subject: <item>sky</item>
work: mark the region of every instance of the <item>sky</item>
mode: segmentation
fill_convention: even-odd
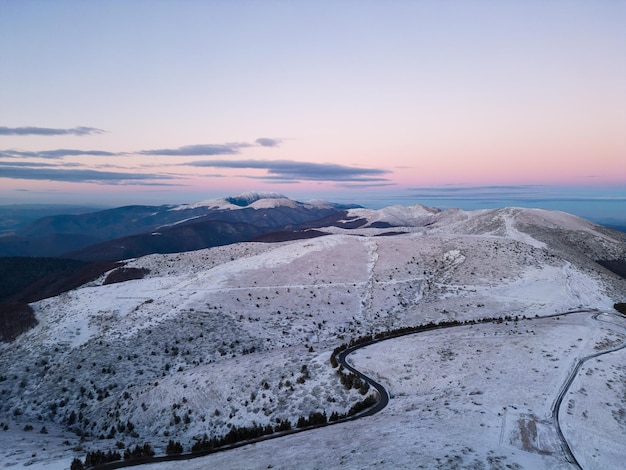
[[[407,204],[429,201],[478,205],[508,201],[544,205],[561,200],[574,209],[591,204],[590,212],[626,213],[626,0],[586,1],[324,1],[208,1],[110,0],[106,2],[0,0],[0,204],[33,203],[97,203],[101,205],[191,202],[248,191],[276,191],[295,198],[333,199],[379,206],[388,202]]]

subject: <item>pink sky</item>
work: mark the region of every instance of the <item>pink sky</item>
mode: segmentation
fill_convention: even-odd
[[[254,189],[303,194],[402,192],[417,186],[534,184],[626,187],[626,3],[622,2],[374,2],[249,2],[237,5],[224,2],[150,3],[135,2],[81,3],[62,1],[46,3],[7,3],[0,18],[0,59],[4,65],[0,80],[0,202],[149,201],[188,200]]]

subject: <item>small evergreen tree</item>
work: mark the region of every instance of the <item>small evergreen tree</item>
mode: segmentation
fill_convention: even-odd
[[[291,430],[291,423],[288,419],[284,419],[275,427],[276,432],[285,431]]]
[[[169,440],[169,441],[166,448],[166,453],[167,455],[171,455],[182,454],[183,452],[183,447],[181,443],[177,441]]]

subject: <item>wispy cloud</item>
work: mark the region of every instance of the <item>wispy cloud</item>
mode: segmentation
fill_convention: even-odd
[[[0,135],[10,135],[25,136],[32,135],[47,136],[70,135],[81,136],[104,133],[105,131],[101,129],[89,127],[59,128],[33,127],[30,126],[26,127],[13,127],[15,128],[0,126]]]
[[[255,143],[260,146],[267,147],[275,147],[279,146],[282,142],[282,139],[270,138],[258,138],[260,139],[256,139]]]
[[[258,138],[254,143],[240,142],[221,144],[203,144],[189,145],[173,148],[150,149],[146,150],[121,152],[112,152],[104,150],[60,149],[37,151],[28,151],[13,149],[0,150],[0,157],[7,158],[26,158],[59,159],[66,157],[79,156],[87,156],[110,157],[129,155],[164,156],[205,156],[228,155],[240,154],[240,149],[254,147],[278,147],[282,141],[281,139],[267,138]],[[44,129],[42,128],[14,128],[13,130],[18,129]],[[92,129],[90,128],[75,128],[78,129]],[[5,129],[12,130],[5,127],[0,129]],[[55,131],[63,131],[61,128]]]
[[[243,142],[238,142],[222,144],[203,144],[182,146],[177,148],[170,148],[146,150],[142,150],[136,153],[143,155],[166,156],[202,156],[225,155],[231,155],[240,153],[240,149],[258,146],[265,147],[278,147],[283,140],[272,138],[257,138],[254,144]]]
[[[27,168],[38,167],[56,167],[54,168],[60,167],[56,164],[46,163],[22,162],[10,162],[0,161],[0,169],[4,170],[4,168],[29,167]]]
[[[474,186],[445,186],[433,187],[411,188],[411,197],[424,199],[444,201],[463,201],[476,203],[498,201],[500,206],[511,205],[533,205],[549,202],[573,202],[605,200],[626,200],[626,196],[617,194],[613,188],[608,188],[603,192],[598,192],[597,188],[588,189],[575,187],[570,187],[535,185],[496,185]]]
[[[536,185],[491,185],[469,186],[442,185],[435,187],[423,187],[409,188],[409,190],[414,192],[418,195],[422,195],[430,197],[440,197],[444,198],[449,196],[456,197],[460,194],[470,197],[491,197],[495,195],[527,194],[540,187]]]
[[[55,159],[59,159],[70,156],[101,156],[106,157],[124,155],[124,154],[117,153],[100,150],[61,149],[38,151],[25,151],[8,149],[6,150],[0,150],[0,157],[7,158],[32,158]]]
[[[268,174],[261,179],[274,180],[295,180],[330,181],[339,181],[344,182],[349,181],[364,182],[389,181],[381,175],[389,174],[388,170],[372,168],[361,168],[328,163],[301,162],[288,160],[205,160],[186,163],[186,165],[197,167],[228,168],[239,169],[259,169],[266,170]]]
[[[383,187],[396,186],[396,183],[391,182],[387,183],[381,182],[383,183],[339,183],[335,186],[346,188],[357,189],[364,189],[378,187]]]
[[[243,147],[249,147],[251,144],[239,143],[234,143],[230,144],[209,144],[189,145],[176,148],[164,149],[143,150],[136,153],[143,155],[164,156],[203,156],[224,155],[235,154],[239,153],[239,149]]]
[[[144,182],[141,184],[164,184],[156,182],[158,180],[170,180],[175,179],[169,175],[126,172],[116,172],[85,169],[70,168],[66,165],[61,166],[49,164],[36,164],[24,162],[0,162],[0,178],[55,181],[66,182],[86,182],[108,184],[127,184],[131,182]],[[152,180],[156,181],[153,183],[147,183]]]

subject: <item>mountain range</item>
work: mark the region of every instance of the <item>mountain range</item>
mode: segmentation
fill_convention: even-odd
[[[20,256],[59,257],[91,261],[116,260],[153,253],[169,253],[217,246],[246,240],[275,231],[286,230],[294,231],[306,227],[308,223],[339,213],[348,206],[326,203],[307,204],[295,201],[276,193],[246,193],[236,196],[211,200],[189,205],[129,206],[86,213],[45,216],[26,224],[15,224],[12,231],[6,222],[4,236],[0,237],[0,256]]]
[[[44,294],[50,278],[11,295],[24,308],[18,315],[5,309],[4,317],[23,326],[4,331],[0,352],[0,437],[0,460],[33,468],[68,468],[74,459],[84,460],[86,452],[130,449],[147,443],[163,456],[173,441],[189,452],[194,445],[242,429],[295,424],[304,417],[343,415],[373,391],[351,386],[332,364],[333,350],[350,340],[402,330],[413,334],[372,344],[351,355],[350,363],[385,386],[391,397],[388,406],[373,416],[274,439],[186,462],[186,468],[262,468],[275,467],[416,468],[617,468],[624,457],[626,319],[615,308],[626,298],[626,235],[562,212],[520,208],[469,211],[413,206],[394,206],[376,210],[325,203],[301,203],[277,194],[247,194],[185,206],[129,207],[86,214],[44,217],[15,230],[3,247],[31,246],[54,247],[46,256],[61,256],[36,268],[64,281]],[[69,248],[55,241],[69,234],[81,241]],[[29,258],[10,258],[13,272]],[[170,468],[181,464],[164,462],[153,467]]]

